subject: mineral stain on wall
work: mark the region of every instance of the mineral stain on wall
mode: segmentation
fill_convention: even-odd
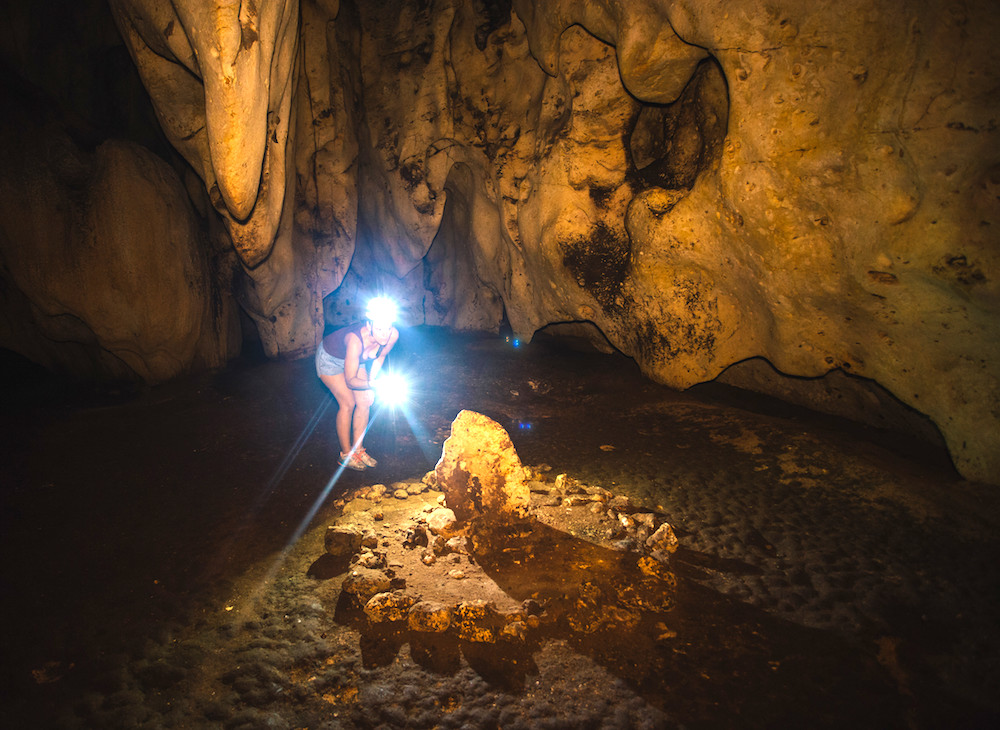
[[[606,311],[621,310],[621,288],[627,277],[631,258],[631,245],[627,236],[617,233],[604,223],[600,221],[592,230],[590,237],[568,242],[562,245],[563,264],[580,286],[588,291]]]

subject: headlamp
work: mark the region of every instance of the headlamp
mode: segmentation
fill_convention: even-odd
[[[391,326],[395,321],[397,314],[397,305],[390,297],[378,296],[369,300],[366,310],[366,319],[370,320],[375,326]]]

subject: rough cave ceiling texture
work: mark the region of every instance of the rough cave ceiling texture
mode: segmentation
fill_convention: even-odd
[[[526,337],[553,323],[589,323],[656,380],[681,388],[712,379],[733,363],[760,356],[788,375],[817,376],[836,368],[874,380],[937,423],[962,474],[1000,484],[1000,252],[1000,143],[999,15],[992,0],[676,1],[461,0],[206,2],[202,0],[111,0],[110,5],[169,140],[195,171],[239,258],[238,299],[257,324],[269,355],[311,352],[323,328],[324,304],[336,316],[372,287],[390,288],[406,302],[407,322],[496,331],[505,315],[515,333]],[[201,360],[224,359],[228,331],[218,312],[202,328],[216,348]],[[210,300],[211,286],[191,288]]]

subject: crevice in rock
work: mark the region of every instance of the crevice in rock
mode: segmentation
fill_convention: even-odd
[[[720,155],[728,124],[729,108],[728,85],[720,65],[714,58],[708,58],[700,64],[680,97],[673,103],[664,105],[644,103],[628,137],[628,147],[641,184],[669,189],[691,189],[702,171],[710,167]]]
[[[898,441],[897,436],[913,439],[924,447],[923,456],[930,457],[932,452],[943,455],[947,453],[947,447],[940,431],[931,419],[901,401],[876,381],[850,373],[838,368],[818,377],[805,377],[790,375],[779,371],[766,358],[755,357],[732,364],[712,382],[759,393],[778,399],[783,403],[842,418],[871,427],[883,433],[883,440]]]
[[[537,330],[533,339],[549,337],[570,349],[585,352],[598,352],[606,354],[617,353],[622,354],[608,339],[602,330],[594,323],[588,320],[577,320],[551,323]]]
[[[478,16],[482,16],[482,22],[477,25],[475,33],[475,45],[481,51],[485,50],[489,36],[495,31],[510,24],[512,0],[474,0],[473,4]]]
[[[475,327],[494,332],[498,331],[503,315],[502,297],[478,275],[477,253],[486,257],[492,249],[495,256],[503,255],[483,242],[477,228],[483,218],[496,212],[482,199],[482,185],[471,166],[458,162],[451,170],[444,186],[447,196],[438,230],[423,259],[424,319],[426,324],[450,326],[465,329]],[[475,322],[464,320],[471,315],[479,318]]]

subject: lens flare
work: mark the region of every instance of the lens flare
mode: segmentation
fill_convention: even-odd
[[[392,325],[395,321],[397,314],[397,305],[390,297],[379,296],[369,300],[366,310],[366,318],[372,321],[372,323],[378,326],[385,326]]]
[[[387,373],[379,375],[372,384],[374,389],[377,400],[386,405],[393,407],[402,405],[407,401],[408,393],[408,385],[406,379],[398,373]]]

